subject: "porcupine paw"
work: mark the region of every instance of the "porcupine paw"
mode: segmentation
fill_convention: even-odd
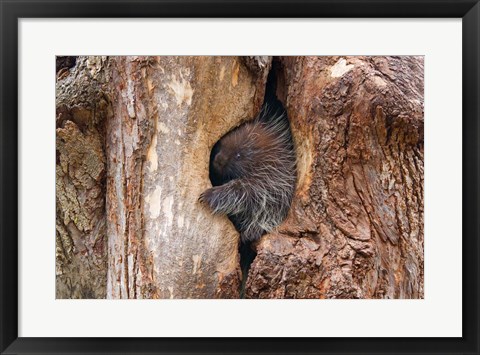
[[[200,202],[205,204],[209,206],[210,208],[215,209],[215,190],[216,190],[215,186],[204,191],[200,196],[198,200]]]

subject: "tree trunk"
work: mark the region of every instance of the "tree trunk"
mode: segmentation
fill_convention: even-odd
[[[261,104],[266,75],[252,75],[238,58],[231,57],[116,57],[111,60],[114,92],[112,117],[107,122],[107,217],[109,261],[108,270],[107,298],[220,298],[238,297],[240,279],[238,253],[238,234],[226,217],[214,216],[197,201],[200,194],[211,185],[208,174],[210,151],[217,140],[242,120],[251,118]]]
[[[264,237],[257,246],[258,254],[251,268],[247,286],[247,297],[255,298],[423,298],[423,57],[281,57],[281,66],[277,74],[279,81],[276,94],[286,105],[291,122],[298,156],[298,181],[296,194],[289,217],[277,232]]]
[[[106,257],[105,182],[106,165],[104,148],[105,132],[104,127],[107,105],[104,95],[106,89],[102,57],[80,57],[76,62],[76,66],[70,70],[72,57],[57,57],[56,108],[56,279],[56,298],[104,298],[106,294]]]
[[[79,57],[72,69],[58,69],[57,100],[57,298],[238,298],[241,280],[238,249],[238,233],[226,217],[216,216],[196,199],[211,185],[208,174],[211,148],[222,136],[241,123],[254,117],[262,106],[272,57]],[[245,292],[247,298],[423,298],[423,57],[283,57],[273,59],[277,95],[288,111],[298,159],[297,186],[289,216],[276,232],[264,236],[256,243],[257,255],[249,271]]]

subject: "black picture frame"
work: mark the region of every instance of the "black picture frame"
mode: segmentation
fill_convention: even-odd
[[[87,0],[65,1],[48,0],[30,1],[0,0],[1,22],[1,111],[0,130],[1,134],[0,217],[1,238],[0,243],[0,354],[52,353],[65,354],[118,354],[122,353],[143,354],[211,354],[223,353],[248,354],[307,354],[480,354],[479,337],[479,263],[480,259],[478,205],[479,143],[479,121],[480,11],[479,0],[422,0],[418,1],[400,0],[282,0],[278,1],[260,0],[233,0],[229,1],[211,0],[153,0],[91,1]],[[18,248],[17,244],[18,230],[18,97],[18,18],[30,18],[121,17],[311,17],[414,17],[444,17],[462,18],[463,110],[462,204],[463,272],[463,336],[459,338],[18,338]]]

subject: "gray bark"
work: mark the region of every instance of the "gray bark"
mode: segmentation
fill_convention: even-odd
[[[56,155],[57,159],[56,172],[56,298],[104,298],[106,294],[106,255],[105,185],[106,163],[104,145],[105,134],[104,125],[108,105],[104,93],[106,89],[102,58],[98,57],[79,57],[76,67],[59,71],[56,84]]]

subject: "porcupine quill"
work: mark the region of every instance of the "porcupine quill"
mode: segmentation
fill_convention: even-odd
[[[260,238],[262,234],[271,231],[284,220],[290,207],[294,191],[296,179],[296,165],[295,154],[288,120],[284,111],[280,113],[271,113],[265,105],[260,114],[253,120],[245,123],[223,136],[213,148],[211,157],[210,176],[214,187],[208,189],[201,194],[199,200],[209,206],[215,214],[227,214],[239,232],[243,243],[251,242]]]

